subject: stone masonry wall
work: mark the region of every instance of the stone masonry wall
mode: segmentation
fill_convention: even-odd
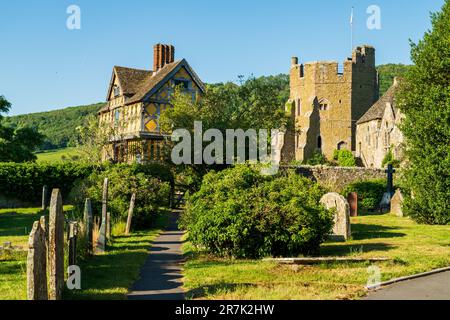
[[[286,170],[291,169],[295,169],[298,174],[309,178],[334,192],[342,192],[347,185],[354,182],[373,179],[382,179],[386,178],[386,172],[382,169],[362,168],[356,167],[352,168],[344,167],[314,166],[283,166],[282,169]]]

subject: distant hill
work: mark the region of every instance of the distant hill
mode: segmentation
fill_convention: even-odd
[[[68,108],[46,112],[35,113],[4,118],[4,124],[8,126],[17,127],[28,126],[36,128],[46,137],[44,143],[40,149],[43,150],[48,150],[57,149],[74,146],[76,141],[76,132],[75,128],[83,124],[83,119],[90,114],[96,114],[100,108],[104,106],[104,102],[95,104]]]
[[[380,93],[380,97],[386,92],[393,83],[394,77],[399,77],[403,76],[407,72],[410,67],[409,65],[399,64],[384,64],[386,65],[381,65],[377,67],[378,73],[379,73]]]

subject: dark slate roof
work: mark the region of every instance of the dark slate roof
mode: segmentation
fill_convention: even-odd
[[[390,103],[394,108],[395,106],[395,92],[397,88],[397,85],[393,84],[388,90],[362,117],[357,121],[357,124],[365,123],[373,120],[382,119],[386,106],[387,103]]]

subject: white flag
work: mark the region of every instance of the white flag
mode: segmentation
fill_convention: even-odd
[[[354,7],[352,7],[350,20],[350,24],[353,25],[354,11]]]

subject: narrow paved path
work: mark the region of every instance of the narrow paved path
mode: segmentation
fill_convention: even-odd
[[[450,271],[448,271],[397,283],[367,295],[366,300],[450,300]]]
[[[180,300],[184,299],[184,293],[182,289],[182,265],[184,261],[181,248],[183,232],[178,230],[177,223],[179,212],[172,212],[170,222],[168,228],[154,241],[150,249],[148,258],[141,270],[140,277],[134,285],[128,295],[128,299],[133,300]]]

